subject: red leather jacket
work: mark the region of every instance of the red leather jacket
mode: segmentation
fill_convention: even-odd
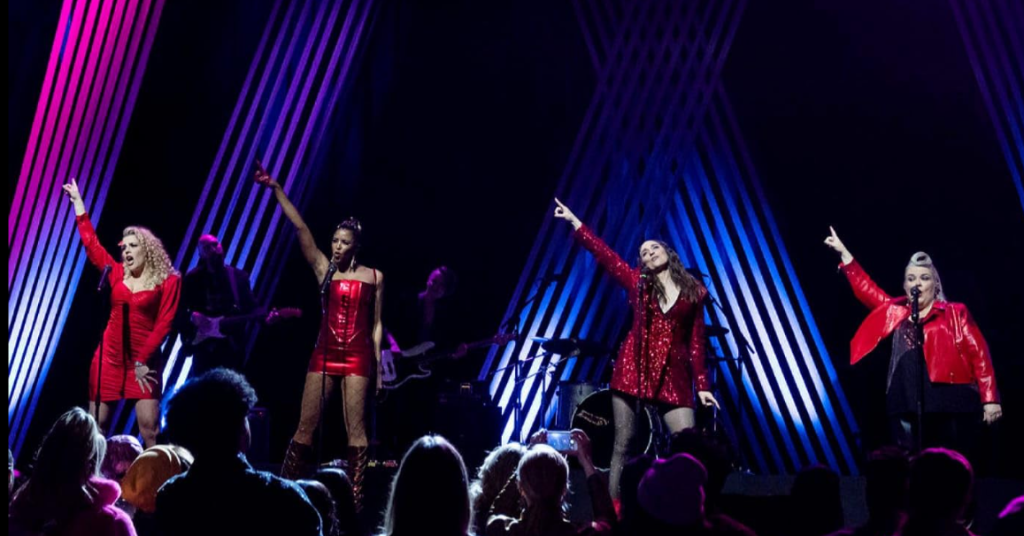
[[[926,318],[939,317],[924,324],[924,355],[930,379],[934,383],[962,384],[977,383],[982,403],[999,403],[999,397],[988,345],[964,304],[936,300]],[[849,265],[840,265],[840,270],[847,276],[856,297],[872,310],[858,329],[851,342],[851,364],[855,364],[874,349],[882,339],[890,335],[911,313],[906,297],[895,298],[887,295],[868,275],[854,259]]]

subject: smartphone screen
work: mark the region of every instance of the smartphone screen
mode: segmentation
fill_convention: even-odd
[[[547,444],[556,450],[562,452],[566,452],[575,451],[577,447],[575,442],[572,438],[569,431],[547,431]]]

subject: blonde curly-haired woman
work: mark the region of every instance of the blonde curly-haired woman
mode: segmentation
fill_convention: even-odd
[[[161,395],[160,346],[169,333],[179,303],[181,283],[180,273],[174,269],[161,241],[147,228],[135,226],[125,227],[120,244],[121,261],[117,262],[101,245],[89,218],[76,182],[73,178],[70,183],[63,185],[64,192],[73,204],[78,228],[90,262],[99,269],[110,267],[108,278],[111,298],[110,316],[103,334],[103,341],[94,354],[90,374],[90,412],[96,415],[95,400],[99,399],[98,423],[105,431],[110,413],[109,402],[123,399],[134,402],[140,430],[147,448],[155,445],[159,424],[159,406]]]

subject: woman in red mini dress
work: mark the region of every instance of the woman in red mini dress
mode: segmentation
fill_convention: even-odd
[[[174,269],[161,241],[148,229],[135,226],[125,228],[120,246],[122,259],[119,263],[101,246],[90,220],[76,182],[73,178],[71,182],[62,186],[73,205],[77,224],[89,261],[100,270],[110,266],[108,279],[111,291],[111,310],[101,346],[95,351],[90,372],[90,413],[96,414],[95,403],[98,391],[100,401],[98,425],[105,431],[110,412],[109,402],[122,399],[134,401],[139,428],[147,447],[155,445],[159,424],[159,405],[161,394],[160,347],[170,331],[180,298],[181,279],[179,273]]]
[[[259,166],[255,178],[257,182],[271,188],[284,213],[296,228],[302,252],[313,269],[317,281],[323,281],[330,273],[332,277],[327,289],[326,312],[308,370],[303,394],[299,426],[288,447],[281,475],[287,478],[303,478],[311,471],[313,434],[320,419],[322,389],[325,381],[328,394],[338,385],[341,389],[348,441],[349,473],[358,501],[361,497],[367,458],[366,410],[372,393],[380,386],[380,348],[383,331],[381,316],[384,278],[380,271],[358,264],[356,256],[360,247],[361,224],[351,218],[338,225],[333,235],[330,258],[319,250],[310,231],[282,187]]]
[[[711,392],[705,364],[706,343],[703,307],[707,289],[684,269],[677,253],[661,241],[649,240],[642,243],[639,251],[640,267],[632,268],[587,227],[563,204],[556,199],[555,217],[569,222],[573,226],[575,240],[592,253],[598,262],[628,293],[628,299],[633,311],[633,324],[620,349],[612,374],[613,414],[615,425],[615,443],[611,462],[610,489],[613,498],[617,498],[619,478],[635,428],[634,402],[638,399],[656,406],[671,433],[695,426],[694,390],[702,405],[719,405]]]

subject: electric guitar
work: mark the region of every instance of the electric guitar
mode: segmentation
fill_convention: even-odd
[[[394,390],[413,379],[429,377],[432,373],[428,368],[431,362],[443,359],[460,358],[471,350],[496,344],[504,344],[516,338],[516,334],[500,334],[495,336],[463,345],[455,352],[429,354],[425,353],[436,345],[432,342],[427,342],[406,351],[396,353],[389,350],[382,350],[381,355],[382,381],[382,388],[386,390]]]
[[[272,309],[268,314],[265,309],[261,308],[252,313],[243,315],[210,317],[198,312],[191,313],[191,321],[196,327],[196,333],[190,344],[196,346],[209,339],[223,339],[228,336],[221,332],[222,327],[253,321],[259,321],[268,325],[272,325],[284,319],[302,317],[302,309],[292,308]]]

